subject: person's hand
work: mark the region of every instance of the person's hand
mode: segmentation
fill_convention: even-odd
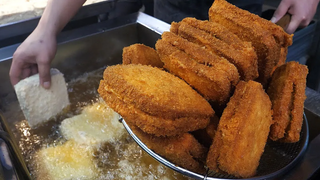
[[[9,75],[12,85],[17,84],[20,80],[25,78],[36,73],[39,73],[40,83],[44,88],[50,88],[51,82],[50,67],[51,61],[54,57],[56,52],[57,46],[56,37],[57,35],[82,6],[86,0],[60,1],[52,0],[48,0],[47,5],[41,17],[37,27],[30,35],[18,48],[14,54]]]
[[[17,49],[14,53],[9,75],[12,85],[17,84],[20,80],[30,76],[34,74],[39,73],[40,80],[40,84],[46,89],[50,88],[51,83],[50,68],[50,64],[55,55],[57,46],[56,37],[55,35],[49,33],[44,30],[38,29],[36,28],[30,35]]]
[[[295,31],[298,27],[303,27],[301,28],[308,26],[315,14],[317,9],[317,6],[319,2],[319,0],[282,0],[275,12],[271,21],[275,23],[285,15],[286,13],[291,14],[291,20],[287,27],[285,31],[290,34],[294,33]]]

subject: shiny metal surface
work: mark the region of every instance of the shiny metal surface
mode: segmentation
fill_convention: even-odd
[[[3,168],[3,172],[6,176],[10,176],[10,179],[15,180],[31,180],[31,177],[27,167],[21,153],[20,152],[19,146],[17,145],[16,140],[12,137],[14,137],[7,123],[2,115],[0,113],[0,127],[1,125],[0,135],[1,155],[6,155],[0,157],[3,158],[0,163],[1,163]]]
[[[18,177],[13,166],[11,162],[11,159],[8,159],[9,155],[9,149],[7,145],[3,139],[1,137],[0,139],[0,174],[0,179],[9,179],[14,180],[18,179]]]

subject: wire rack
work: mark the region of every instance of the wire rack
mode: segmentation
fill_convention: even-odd
[[[275,178],[285,174],[296,165],[303,156],[307,148],[309,137],[309,133],[308,122],[304,113],[304,118],[301,132],[299,141],[295,143],[281,143],[268,140],[263,154],[260,160],[260,163],[255,176],[246,180],[255,180],[266,179],[266,180]],[[131,129],[122,117],[120,120],[125,128],[129,134],[138,145],[151,156],[158,161],[164,165],[186,176],[196,179],[208,180],[231,179],[239,179],[233,176],[225,174],[217,173],[208,169],[205,174],[199,174],[188,170],[178,166],[172,163],[159,155],[150,149],[133,133]]]

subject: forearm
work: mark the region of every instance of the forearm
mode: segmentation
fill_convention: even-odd
[[[53,35],[57,35],[70,20],[76,13],[79,10],[86,0],[48,0],[48,2],[43,14],[37,27],[37,29],[41,29],[41,31],[44,31]]]

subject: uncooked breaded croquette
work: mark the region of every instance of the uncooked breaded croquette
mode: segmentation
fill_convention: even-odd
[[[242,40],[251,42],[254,47],[258,57],[259,78],[256,80],[260,82],[264,85],[266,85],[270,79],[273,68],[278,62],[280,57],[280,50],[282,45],[287,46],[290,44],[290,39],[292,36],[287,37],[286,34],[279,36],[279,28],[266,28],[265,21],[253,14],[245,10],[243,10],[231,4],[224,0],[215,0],[209,10],[209,21],[215,22],[224,26],[239,37]],[[270,21],[270,26],[274,25]],[[278,40],[276,42],[275,36]]]
[[[83,180],[92,179],[96,179],[99,174],[99,171],[95,164],[93,160],[93,149],[92,147],[77,143],[71,140],[59,145],[54,146],[44,147],[37,151],[35,158],[38,167],[37,174],[37,179],[44,180],[59,180],[63,179],[68,180],[74,179]]]
[[[97,145],[102,144],[106,142],[111,142],[116,141],[116,137],[119,137],[126,132],[120,128],[123,128],[122,124],[118,122],[120,116],[112,110],[104,101],[99,99],[99,101],[91,105],[87,106],[82,110],[80,114],[69,118],[64,119],[61,123],[60,127],[60,131],[64,138],[68,140],[72,140],[78,144],[93,145]]]
[[[255,175],[262,154],[269,135],[270,127],[272,120],[271,102],[260,83],[253,81],[243,82],[245,81],[240,81],[236,87],[235,92],[228,103],[220,119],[217,130],[214,137],[213,143],[210,148],[207,158],[207,166],[212,170],[218,172],[225,172],[234,176],[247,178]]]
[[[230,62],[236,66],[240,75],[240,79],[247,81],[255,79],[258,77],[258,69],[257,54],[250,52],[249,54],[245,51],[237,49],[207,32],[194,27],[182,21],[178,23],[178,35],[186,39],[191,42],[195,43],[201,46],[209,51],[225,58]]]
[[[152,48],[143,44],[139,44],[137,43],[123,48],[122,59],[123,64],[136,64],[149,65],[155,67],[162,68],[163,66],[163,64],[158,55],[155,49]]]
[[[224,105],[229,98],[235,86],[239,80],[239,75],[235,66],[227,61],[227,60],[209,52],[198,45],[188,41],[170,32],[163,32],[162,39],[157,41],[156,46],[157,51],[161,59],[165,63],[164,67],[174,74],[186,81],[190,85],[195,88],[198,92],[211,102],[220,105]]]
[[[164,137],[157,137],[153,135],[148,134],[144,132],[137,127],[132,125],[129,126],[133,132],[148,148],[152,150],[156,153],[170,161],[176,165],[187,169],[191,171],[199,173],[204,174],[205,172],[204,164],[207,152],[207,148],[201,145],[191,134],[187,133],[182,134],[178,136]]]
[[[306,86],[306,79],[308,72],[307,66],[297,63],[299,62],[291,61],[276,69],[273,75],[269,86],[267,92],[272,102],[274,124],[271,127],[270,134],[270,138],[275,141],[279,140],[285,142],[295,142],[299,141],[300,137],[300,133],[303,121],[304,102],[306,98],[305,92]]]
[[[187,83],[175,76],[158,68],[142,65],[130,64],[132,65],[120,65],[110,66],[105,69],[103,77],[104,79],[100,81],[100,85],[98,91],[101,96],[113,110],[117,112],[129,123],[137,126],[145,132],[151,134],[158,136],[172,136],[199,129],[205,128],[208,124],[210,119],[214,114],[214,112],[210,105],[203,97],[190,87]]]

